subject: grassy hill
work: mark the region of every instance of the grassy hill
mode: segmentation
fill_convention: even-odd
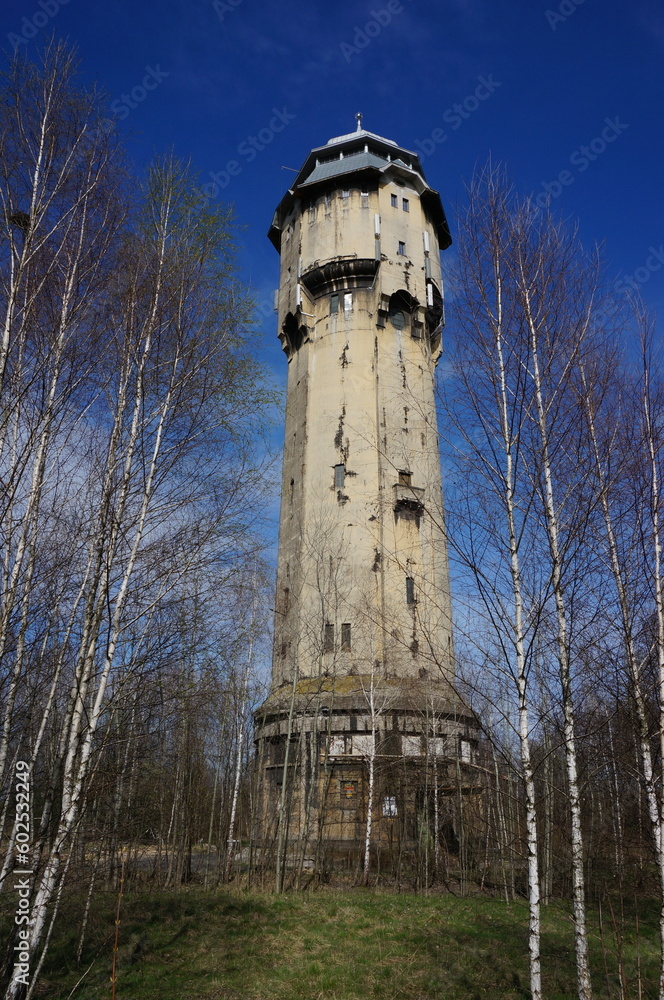
[[[365,1000],[371,998],[394,1000],[476,1000],[528,997],[527,908],[522,900],[512,904],[486,897],[427,896],[360,890],[332,890],[279,896],[242,891],[209,891],[196,888],[176,893],[129,893],[123,901],[119,939],[117,1000]],[[36,995],[43,998],[98,1000],[109,998],[116,896],[100,892],[96,897],[80,966],[75,959],[80,929],[81,900],[70,899],[61,913]],[[591,910],[591,957],[597,997],[621,996],[620,977],[626,986],[625,997],[656,997],[658,953],[657,908],[654,903],[638,901],[639,935],[635,934],[634,901],[623,907],[614,900],[614,919],[605,903],[600,932],[599,911]],[[551,1000],[567,1000],[576,994],[570,907],[557,903],[543,910],[542,958],[545,996]]]

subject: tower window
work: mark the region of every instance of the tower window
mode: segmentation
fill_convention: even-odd
[[[409,212],[409,201],[407,198],[403,198],[402,201],[402,207],[403,211],[408,212]]]
[[[345,482],[345,464],[338,464],[334,466],[334,488],[338,490],[343,489]]]
[[[412,472],[400,470],[398,473],[398,481],[399,485],[410,486],[412,485]]]
[[[351,623],[342,623],[341,628],[341,649],[347,651],[351,649]]]
[[[398,249],[397,253],[400,255],[405,255],[406,253],[406,247],[405,242],[399,241],[398,244]]]
[[[396,817],[398,814],[396,798],[395,796],[384,796],[382,803],[382,815],[385,817]]]
[[[391,207],[398,207],[398,199],[396,194],[391,194]]]
[[[339,294],[332,294],[330,297],[330,315],[338,313],[339,305]]]
[[[352,311],[353,297],[352,292],[345,292],[343,302],[344,308],[344,312],[348,312]]]
[[[343,190],[342,193],[342,198],[346,199],[350,197],[350,191],[348,190]]]
[[[414,579],[407,576],[406,581],[406,596],[407,604],[411,605],[416,603]]]
[[[326,622],[324,633],[324,653],[334,652],[334,625]]]

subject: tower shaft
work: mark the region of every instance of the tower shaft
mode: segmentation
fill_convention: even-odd
[[[455,695],[451,608],[434,390],[434,370],[441,351],[443,308],[440,251],[451,243],[440,199],[425,181],[417,156],[389,141],[359,129],[312,152],[276,212],[270,236],[281,255],[278,313],[279,335],[289,361],[271,694],[257,714],[262,761],[268,774],[266,811],[285,788],[284,766],[300,792],[295,797],[293,831],[307,837],[327,823],[329,840],[351,843],[367,799],[360,793],[368,763],[396,761],[431,762],[432,756],[470,762],[475,733],[471,713]],[[407,813],[410,807],[389,777],[376,801],[388,819]],[[343,783],[354,792],[343,801]]]

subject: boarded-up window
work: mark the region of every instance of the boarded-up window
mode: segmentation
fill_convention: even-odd
[[[406,599],[408,604],[412,604],[416,603],[415,590],[414,579],[409,577],[406,580]]]
[[[442,757],[447,755],[447,738],[443,736],[441,737],[437,737],[429,738],[427,747],[429,756],[434,757]]]
[[[355,733],[352,737],[352,754],[358,756],[364,756],[369,757],[372,751],[374,740],[373,734],[361,734]]]
[[[341,628],[341,649],[348,651],[351,649],[351,627],[350,623],[342,623]]]
[[[339,464],[334,466],[334,486],[336,490],[343,489],[345,483],[345,465]]]
[[[329,744],[329,756],[337,756],[345,754],[347,751],[346,747],[347,737],[343,735],[334,735],[330,737]]]
[[[412,473],[408,471],[400,470],[398,473],[398,481],[399,485],[411,486],[412,482]]]
[[[419,736],[402,736],[402,752],[404,756],[418,756],[422,755],[421,740]]]
[[[324,652],[334,652],[334,625],[329,623],[325,624],[324,639]]]

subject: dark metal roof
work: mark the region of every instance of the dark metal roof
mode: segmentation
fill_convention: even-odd
[[[323,180],[349,173],[371,166],[383,168],[387,161],[374,153],[362,151],[358,153],[352,154],[326,162],[317,164],[310,175],[297,186],[301,187],[311,185]]]

